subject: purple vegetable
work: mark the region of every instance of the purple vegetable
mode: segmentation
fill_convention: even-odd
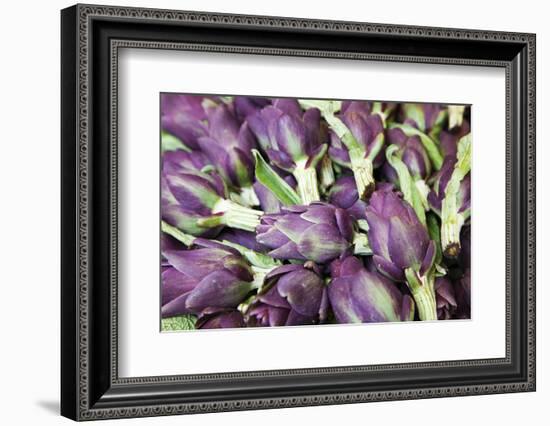
[[[367,203],[359,198],[357,189],[354,177],[349,175],[340,177],[331,188],[328,194],[328,202],[347,211],[355,220],[365,220]],[[392,191],[394,184],[382,182],[376,182],[376,190],[388,191]]]
[[[437,130],[437,128],[442,126],[445,116],[445,106],[440,104],[428,103],[419,104],[415,103],[406,103],[402,105],[400,112],[400,122],[406,124],[416,127],[421,131],[428,134],[433,130]]]
[[[322,263],[337,258],[351,246],[353,238],[353,225],[352,218],[343,209],[337,208],[329,204],[317,202],[307,206],[299,206],[283,207],[281,213],[262,216],[261,223],[257,228],[257,241],[262,244],[272,249],[268,254],[277,259],[291,259],[310,260],[318,263]]]
[[[263,212],[241,206],[234,202],[227,199],[224,185],[220,176],[215,173],[205,173],[188,170],[177,171],[169,170],[161,175],[161,211],[163,220],[186,233],[196,236],[211,236],[217,234],[223,225],[245,230],[253,231],[259,223],[259,218]]]
[[[161,94],[161,129],[177,137],[189,148],[195,150],[199,148],[198,142],[198,138],[202,137],[207,135],[207,129],[203,122],[206,118],[206,112],[202,105],[205,97],[193,95]]]
[[[332,280],[328,287],[328,297],[335,316],[339,323],[357,323],[413,320],[414,316],[414,303],[410,296],[401,294],[395,284],[377,272],[371,272],[366,269],[360,260],[355,257],[351,256],[342,260],[334,260],[331,265],[331,274]]]
[[[246,122],[241,125],[237,119],[225,105],[220,105],[209,110],[207,114],[208,118],[208,134],[197,139],[198,144],[211,163],[215,165],[218,171],[228,184],[237,189],[243,194],[246,192],[248,205],[257,205],[257,200],[251,187],[254,180],[254,162],[251,151],[256,147],[254,136],[250,131]]]
[[[247,121],[261,146],[273,164],[283,170],[293,173],[298,183],[298,192],[305,205],[313,201],[318,201],[320,197],[318,188],[316,167],[325,154],[327,146],[320,141],[321,127],[319,109],[311,108],[303,112],[296,100],[289,99],[274,100],[273,106],[268,106],[260,111],[247,117]]]
[[[364,102],[351,101],[346,108],[343,107],[339,117],[350,131],[361,147],[362,152],[364,156],[368,156],[374,147],[374,143],[378,135],[383,135],[384,127],[380,114],[370,114],[370,107]],[[335,133],[331,133],[331,145],[329,149],[329,153],[333,161],[341,165],[351,168],[351,162],[350,155],[347,148]],[[383,151],[379,150],[376,154],[373,163],[374,169],[383,163]]]
[[[436,319],[435,297],[432,268],[435,260],[436,248],[434,241],[430,240],[427,230],[422,224],[411,206],[400,198],[395,192],[387,191],[375,191],[372,196],[366,213],[369,229],[367,234],[371,248],[374,254],[373,259],[376,266],[379,271],[394,281],[406,281],[417,304],[420,318],[432,320]]]
[[[195,239],[194,243],[198,248],[191,250],[168,250],[163,253],[169,265],[162,273],[162,316],[167,317],[191,313],[197,314],[208,308],[236,308],[253,288],[253,273],[251,267],[237,251],[213,241],[201,239]]]
[[[376,191],[372,196],[366,211],[367,222],[369,226],[368,237],[374,253],[374,261],[378,269],[387,276],[396,281],[405,281],[404,270],[409,268],[423,275],[432,267],[435,254],[435,243],[430,240],[426,229],[420,222],[411,206],[400,198],[397,193],[389,191]]]
[[[283,265],[270,272],[267,276],[265,288],[258,294],[253,302],[249,307],[246,314],[247,322],[250,326],[275,326],[313,324],[325,321],[327,316],[328,300],[327,302],[326,288],[317,266],[310,261],[303,265]]]
[[[387,145],[396,145],[398,148],[396,154],[407,167],[412,178],[415,180],[428,178],[431,173],[431,163],[426,151],[421,142],[420,137],[416,135],[409,137],[404,133],[402,129],[395,128],[387,130],[386,137]],[[387,162],[385,162],[382,170],[385,178],[396,185],[399,181],[398,176],[394,168]]]
[[[353,101],[344,105],[338,118],[346,126],[341,129],[334,128],[334,124],[338,123],[337,119],[333,124],[333,130],[331,134],[331,144],[329,150],[330,157],[335,163],[353,170],[356,183],[361,199],[366,199],[375,188],[375,182],[373,176],[373,169],[382,165],[384,156],[383,150],[384,140],[384,123],[380,114],[371,114],[369,105],[364,102]]]

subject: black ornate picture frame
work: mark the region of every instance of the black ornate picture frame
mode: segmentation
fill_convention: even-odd
[[[133,417],[439,397],[530,391],[535,391],[535,34],[344,22],[86,5],[76,5],[61,12],[62,90],[62,272],[61,295],[62,343],[61,414],[75,420]],[[117,201],[117,126],[118,50],[122,47],[183,50],[437,64],[470,65],[504,68],[506,75],[506,354],[505,358],[402,364],[393,364],[176,376],[120,378],[118,374],[117,275]]]

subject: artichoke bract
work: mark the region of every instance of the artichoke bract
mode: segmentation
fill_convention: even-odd
[[[256,229],[258,242],[272,249],[268,254],[277,259],[287,259],[310,260],[319,264],[336,258],[352,246],[354,233],[352,218],[344,210],[325,203],[316,202],[306,206],[300,206],[282,207],[281,213],[264,215],[261,220],[261,224]]]
[[[298,191],[303,203],[307,204],[320,199],[316,167],[324,156],[328,146],[320,141],[320,113],[318,109],[312,107],[303,112],[297,101],[289,99],[275,100],[272,106],[268,106],[262,110],[247,117],[248,122],[258,141],[272,163],[281,169],[293,174],[296,179]]]
[[[328,202],[347,211],[351,215],[353,219],[359,223],[361,227],[366,219],[366,210],[368,203],[360,198],[357,189],[354,178],[355,177],[346,175],[337,179],[328,194]],[[381,182],[377,182],[375,188],[376,190],[385,191],[392,191],[394,187],[393,183]]]
[[[168,174],[176,174],[187,171],[200,171],[212,164],[211,163],[202,152],[188,152],[181,150],[176,150],[163,153],[162,158],[162,171]]]
[[[341,260],[334,260],[331,265],[331,281],[328,287],[328,297],[335,316],[339,323],[385,322],[390,321],[405,321],[414,319],[414,303],[410,296],[402,294],[394,283],[379,273],[368,271],[358,258],[351,256]]]
[[[237,119],[224,104],[209,110],[207,114],[208,118],[208,136],[199,137],[197,141],[201,150],[216,167],[220,174],[230,186],[236,190],[244,204],[250,206],[258,205],[259,202],[252,187],[254,180],[254,161],[252,157],[252,150],[257,146],[253,135],[250,131],[246,122],[241,125]]]
[[[326,289],[319,268],[311,262],[307,262],[303,265],[283,265],[270,272],[266,277],[265,287],[255,298],[248,308],[246,313],[247,323],[251,326],[263,326],[304,325],[326,321],[328,307]]]
[[[202,239],[195,239],[193,243],[197,248],[190,250],[168,250],[162,253],[169,266],[162,272],[162,303],[161,312],[163,317],[167,317],[191,313],[197,314],[208,308],[236,308],[254,287],[254,275],[251,267],[241,255],[236,250],[213,241]]]
[[[401,199],[397,193],[389,191],[377,191],[372,194],[369,205],[366,210],[366,218],[369,228],[367,233],[370,245],[374,254],[373,260],[378,270],[392,280],[400,282],[407,282],[418,308],[419,315],[422,320],[431,319],[437,319],[435,300],[433,268],[436,252],[436,247],[434,241],[430,240],[427,230],[422,224],[410,204]]]
[[[328,193],[328,201],[332,204],[345,210],[356,220],[366,220],[366,210],[367,204],[364,200],[360,199],[355,182],[354,176],[343,176],[336,180],[336,181]]]
[[[254,231],[263,212],[242,206],[226,198],[226,191],[223,181],[220,176],[215,173],[206,173],[189,170],[182,170],[172,174],[169,169],[161,176],[162,208],[162,216],[163,220],[185,232],[196,236],[200,236],[212,233],[213,229],[219,231],[224,225],[249,231]]]

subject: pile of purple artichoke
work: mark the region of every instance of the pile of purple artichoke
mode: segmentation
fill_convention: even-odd
[[[455,319],[470,319],[470,177],[471,160],[470,107],[453,105],[268,98],[161,94],[161,265],[162,269],[161,312],[163,330],[222,328]]]

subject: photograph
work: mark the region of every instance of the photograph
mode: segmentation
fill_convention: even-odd
[[[128,5],[66,4],[48,20],[42,8],[33,25],[52,39],[52,50],[33,47],[37,55],[23,55],[20,40],[13,44],[18,62],[44,63],[58,56],[48,78],[32,79],[20,71],[34,66],[6,67],[14,96],[5,147],[16,147],[7,167],[16,196],[9,198],[17,214],[5,221],[18,243],[8,244],[14,276],[5,288],[20,289],[20,276],[32,266],[36,290],[21,314],[20,293],[9,297],[15,341],[29,343],[13,353],[18,357],[54,342],[55,350],[25,377],[37,377],[40,367],[52,380],[10,384],[41,398],[40,409],[54,404],[40,389],[55,383],[61,416],[77,421],[156,417],[172,423],[183,421],[169,416],[204,414],[216,424],[226,415],[239,424],[254,415],[264,424],[281,423],[276,409],[325,406],[326,425],[366,413],[374,423],[396,416],[409,423],[476,423],[479,410],[495,412],[501,425],[521,424],[527,413],[537,413],[549,393],[540,393],[544,344],[536,346],[537,334],[547,335],[548,320],[537,321],[537,301],[548,299],[536,289],[537,241],[549,224],[536,225],[546,178],[537,181],[537,162],[549,156],[537,151],[536,140],[544,140],[544,124],[537,130],[537,76],[548,74],[539,47],[550,43],[548,24],[533,7],[494,10],[494,4],[465,3],[453,8],[421,7],[399,0],[394,4],[373,3],[362,9],[359,3],[315,5],[250,2],[247,6],[210,0],[190,1],[182,11],[165,2]],[[43,247],[58,224],[59,261],[47,256],[26,256],[29,236]],[[22,339],[21,332],[49,315],[59,334]],[[47,108],[29,119],[28,99],[55,100],[55,86],[60,86],[59,108]],[[48,268],[59,274],[60,291],[53,291],[42,282]],[[60,133],[60,149],[52,149],[49,134]],[[311,411],[299,409],[294,424],[311,417]],[[21,137],[31,121],[39,137]],[[37,159],[21,174],[21,160]],[[16,403],[14,416],[31,411]],[[54,214],[42,217],[42,208],[56,207]],[[21,191],[20,178],[29,182],[31,191]],[[56,186],[60,203],[45,189]],[[29,148],[30,156],[16,150]]]
[[[470,264],[472,116],[471,105],[424,103],[420,100],[408,101],[319,99],[163,92],[159,94],[160,146],[160,328],[162,332],[195,330],[416,321],[467,320],[471,318]]]

